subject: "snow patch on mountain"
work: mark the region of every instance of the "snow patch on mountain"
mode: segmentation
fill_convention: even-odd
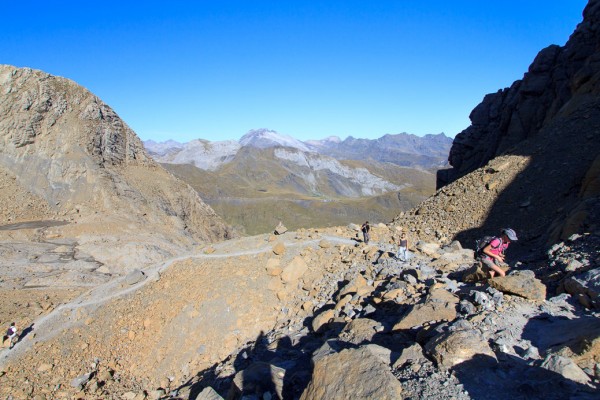
[[[234,158],[241,146],[238,142],[234,140],[211,142],[199,139],[191,141],[177,153],[169,157],[165,160],[158,161],[176,164],[192,164],[198,168],[205,170],[213,171],[217,169],[222,165],[227,163]]]
[[[277,148],[274,152],[275,156],[280,159],[290,161],[302,167],[308,167],[312,171],[329,171],[329,172],[347,179],[354,184],[360,187],[361,195],[367,196],[371,196],[391,191],[397,191],[405,187],[396,185],[370,173],[366,168],[351,168],[343,165],[333,158],[325,157],[315,153],[306,153],[287,149]],[[314,176],[314,183],[318,179]],[[305,176],[305,180],[310,181]]]
[[[239,143],[243,146],[250,146],[260,148],[281,147],[290,147],[305,151],[309,151],[309,148],[302,142],[290,136],[277,133],[276,131],[265,129],[257,129],[255,130],[251,130],[240,139]]]
[[[173,140],[169,140],[164,142],[157,142],[153,140],[148,140],[143,142],[145,148],[150,154],[153,158],[156,156],[163,156],[169,154],[175,153],[179,151],[187,145]]]

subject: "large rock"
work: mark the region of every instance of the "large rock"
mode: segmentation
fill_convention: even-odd
[[[564,280],[562,284],[564,291],[579,298],[582,304],[596,308],[600,308],[600,268],[596,268],[586,272],[571,276]]]
[[[208,387],[204,389],[200,393],[196,398],[196,400],[223,400],[223,399],[213,388],[209,387]]]
[[[440,368],[450,368],[454,366],[473,359],[476,355],[482,355],[487,357],[491,360],[496,360],[496,356],[485,339],[478,330],[471,329],[442,333],[437,335],[426,344],[425,349],[426,353],[433,359]]]
[[[574,97],[579,89],[590,90],[590,82],[597,84],[591,77],[600,70],[600,64],[596,61],[599,50],[596,45],[600,39],[600,33],[594,28],[600,13],[596,1],[590,1],[584,12],[584,23],[580,24],[564,47],[553,45],[541,50],[522,79],[515,82],[510,87],[485,96],[483,100],[470,114],[471,126],[456,135],[448,160],[454,169],[439,174],[439,180],[443,183],[447,183],[476,169],[514,145],[534,136],[560,113],[562,107]]]
[[[297,256],[284,268],[281,274],[281,279],[286,283],[290,283],[295,282],[308,270],[308,266],[302,257]]]
[[[365,347],[357,349],[345,349],[340,352],[324,356],[315,362],[312,379],[301,396],[300,400],[320,400],[325,399],[332,400],[361,399],[384,400],[393,400],[402,399],[402,387],[400,383],[381,360]]]
[[[409,329],[416,326],[419,326],[427,322],[444,320],[451,321],[455,319],[457,315],[456,308],[459,302],[458,297],[443,289],[435,289],[427,297],[424,303],[415,305],[412,310],[407,313],[399,322],[394,325],[393,330]]]
[[[590,382],[590,378],[574,361],[569,358],[556,355],[548,355],[542,363],[541,367],[557,373],[568,379],[572,380],[579,383],[586,384]]]
[[[489,280],[490,285],[502,292],[511,294],[533,300],[545,300],[546,294],[546,287],[540,280],[536,279],[534,273],[531,271],[516,271],[513,273],[503,277],[495,277]]]
[[[234,378],[229,392],[227,398],[230,399],[239,398],[238,396],[245,394],[257,394],[261,396],[266,393],[276,394],[279,399],[283,399],[283,382],[286,371],[283,369],[264,362],[255,362],[245,369],[237,373]]]

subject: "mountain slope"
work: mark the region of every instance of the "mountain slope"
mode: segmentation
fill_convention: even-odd
[[[66,219],[73,222],[61,228],[64,235],[83,235],[95,244],[102,233],[123,234],[123,240],[132,241],[131,232],[154,231],[156,240],[187,246],[196,241],[216,241],[232,234],[210,207],[203,203],[194,190],[165,171],[146,154],[142,142],[114,111],[90,92],[71,81],[31,69],[0,65],[0,166],[21,190],[32,193],[39,209],[44,211],[34,215],[18,214],[19,204],[5,204],[4,215],[15,222],[32,217],[47,220]],[[99,256],[109,262],[111,256],[98,247]]]
[[[343,141],[329,140],[310,142],[311,150],[340,159],[347,159],[362,160],[371,159],[382,162],[388,162],[407,167],[434,168],[444,166],[452,140],[442,133],[437,135],[427,135],[421,137],[404,133],[395,135],[386,135],[376,140],[348,138]]]
[[[319,141],[303,142],[267,129],[249,131],[240,141],[211,142],[204,140],[195,140],[180,146],[150,142],[145,143],[151,156],[183,180],[191,184],[210,205],[230,224],[245,232],[255,234],[270,231],[281,219],[291,229],[337,225],[353,220],[389,221],[399,211],[408,209],[434,192],[435,180],[431,172],[444,164],[451,140],[444,135],[428,135],[423,138],[408,134],[388,135],[376,140],[347,138],[344,142],[334,137]],[[200,173],[182,164],[190,164],[206,172]]]
[[[243,146],[229,163],[214,171],[203,171],[190,165],[162,164],[165,168],[191,185],[211,207],[230,224],[249,234],[265,233],[271,230],[282,220],[289,229],[337,225],[366,219],[388,221],[400,210],[408,209],[422,200],[431,192],[435,182],[435,176],[430,172],[400,167],[387,163],[340,162],[332,158],[291,148],[274,148],[260,149]]]

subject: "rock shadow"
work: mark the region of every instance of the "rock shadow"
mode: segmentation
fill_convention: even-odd
[[[557,373],[528,363],[524,359],[503,353],[498,355],[498,361],[488,355],[477,355],[470,360],[457,365],[452,368],[453,373],[472,399],[500,400],[509,399],[519,400],[540,399],[556,400],[571,399],[589,400],[598,398],[599,392],[590,387],[568,379]]]

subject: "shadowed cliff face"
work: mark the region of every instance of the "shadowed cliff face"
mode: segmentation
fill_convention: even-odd
[[[597,93],[597,73],[600,69],[600,31],[598,27],[600,16],[600,1],[591,0],[584,11],[584,20],[579,25],[564,47],[552,45],[540,51],[522,80],[515,81],[511,87],[500,90],[496,93],[486,95],[483,100],[470,114],[472,125],[456,136],[449,157],[452,168],[439,174],[439,186],[446,184],[484,165],[492,158],[517,147],[523,141],[536,136],[558,116],[562,108],[577,96]]]
[[[451,198],[446,203],[457,205],[471,199],[471,211],[465,209],[463,216],[470,223],[449,227],[448,234],[468,243],[483,232],[493,232],[504,226],[510,226],[523,233],[522,238],[528,240],[541,239],[540,246],[576,232],[592,232],[597,229],[600,190],[598,189],[600,142],[600,25],[600,0],[590,0],[583,13],[584,18],[564,47],[550,46],[539,53],[522,80],[516,81],[511,87],[486,96],[470,115],[472,125],[457,136],[453,144],[449,158],[452,168],[438,172],[438,187],[444,186],[436,195],[438,203],[444,203],[445,193],[454,192],[456,187],[468,183],[474,190],[465,191],[464,199]],[[498,186],[495,181],[503,174],[493,168],[494,160],[508,160],[506,169],[512,173],[510,179]],[[420,220],[434,213],[420,206]],[[447,205],[436,208],[435,213],[443,213]],[[483,178],[476,181],[471,172],[476,172]]]

